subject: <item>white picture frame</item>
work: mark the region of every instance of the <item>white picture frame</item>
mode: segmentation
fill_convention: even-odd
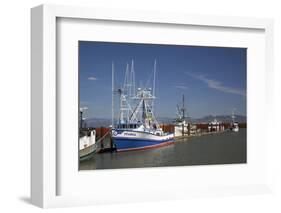
[[[264,173],[265,178],[263,178],[253,184],[233,182],[233,185],[219,185],[207,187],[203,185],[198,181],[193,183],[194,187],[188,189],[183,186],[182,190],[172,184],[165,186],[161,183],[156,187],[147,195],[143,192],[133,194],[118,196],[118,193],[113,193],[107,197],[100,190],[95,193],[101,193],[101,196],[77,195],[73,194],[65,195],[58,195],[59,174],[61,168],[58,164],[57,160],[59,159],[57,147],[57,89],[59,82],[57,78],[57,22],[59,18],[69,19],[118,21],[119,23],[126,22],[161,25],[170,27],[175,26],[195,26],[215,28],[223,28],[230,31],[236,29],[250,29],[263,31],[265,44],[265,66],[262,72],[267,77],[263,79],[265,87],[260,88],[261,92],[264,93],[267,101],[263,108],[267,112],[262,118],[265,124],[265,140],[263,145],[268,146],[270,126],[269,125],[273,105],[273,101],[271,93],[273,86],[273,21],[270,19],[264,19],[233,17],[223,17],[196,15],[178,14],[164,14],[140,11],[128,11],[67,6],[42,5],[31,9],[31,24],[32,28],[31,33],[32,78],[31,129],[31,200],[33,204],[44,208],[49,207],[85,205],[104,203],[127,202],[129,201],[134,202],[145,200],[159,200],[172,199],[201,196],[211,196],[235,194],[248,194],[270,192],[270,181],[271,175],[269,161],[266,161],[264,166],[258,171]],[[117,176],[130,174],[130,170],[119,172],[115,172],[111,174]],[[154,169],[150,169],[143,172],[145,174],[153,173],[156,174],[161,170]],[[184,167],[178,168],[172,170],[176,173],[188,169]],[[176,191],[177,196],[170,196],[165,192],[169,192],[174,195]],[[134,193],[133,189],[129,190],[122,193]],[[162,185],[168,189],[164,190],[158,189]],[[263,150],[262,154],[264,158],[267,153]],[[135,175],[140,175],[139,171],[134,171]],[[205,167],[204,170],[210,170]]]

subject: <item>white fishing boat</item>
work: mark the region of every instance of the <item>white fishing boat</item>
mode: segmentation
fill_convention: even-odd
[[[115,123],[114,112],[114,97],[112,97],[112,139],[117,151],[125,151],[145,149],[154,148],[174,143],[174,133],[164,132],[160,127],[155,117],[154,112],[155,88],[156,60],[154,66],[154,73],[153,89],[149,87],[137,88],[137,91],[135,88],[134,65],[133,60],[129,71],[129,65],[127,64],[125,75],[124,83],[123,87],[115,91],[114,86],[114,80],[112,80],[112,92],[118,94],[119,98],[119,111],[117,121]],[[112,64],[112,75],[114,79],[114,67]]]
[[[224,127],[221,122],[220,122],[215,118],[213,121],[209,122],[208,127],[208,131],[211,132],[224,131]]]
[[[235,114],[233,109],[232,114],[232,121],[230,125],[230,130],[232,130],[234,132],[238,132],[239,130],[239,126],[238,122],[235,122]]]
[[[95,153],[97,149],[96,138],[96,131],[94,130],[82,130],[80,131],[79,146],[79,154],[80,160],[83,160],[91,158]]]
[[[183,121],[177,121],[174,123],[174,127],[175,137],[179,137],[184,135],[188,135],[188,124],[185,120]]]
[[[189,125],[186,121],[185,118],[185,113],[186,109],[185,107],[184,94],[183,96],[182,103],[182,107],[180,108],[178,104],[177,107],[177,117],[174,123],[174,129],[175,137],[179,137],[181,136],[188,135],[189,131],[188,129]]]
[[[80,108],[80,121],[79,140],[79,155],[80,161],[91,158],[96,151],[97,150],[96,137],[96,133],[95,129],[85,128],[83,128],[83,112],[88,109],[85,106],[84,108]]]

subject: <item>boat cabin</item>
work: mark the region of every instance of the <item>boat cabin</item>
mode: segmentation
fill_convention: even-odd
[[[129,123],[125,123],[123,124],[117,124],[116,128],[119,129],[136,129],[140,127],[141,125],[141,123],[131,123],[127,124]]]

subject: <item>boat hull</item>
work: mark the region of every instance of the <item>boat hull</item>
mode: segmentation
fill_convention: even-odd
[[[174,143],[174,134],[170,134],[161,136],[157,136],[149,133],[141,132],[132,132],[124,131],[126,132],[119,133],[112,137],[114,143],[118,152],[123,151],[142,150],[156,148],[172,144]]]
[[[97,145],[95,144],[93,144],[83,149],[79,150],[79,155],[80,161],[88,160],[89,159],[95,154],[97,149]]]
[[[186,125],[184,125],[184,127],[178,125],[174,127],[176,128],[174,130],[175,134],[175,137],[178,137],[183,136],[183,131],[182,131],[184,128],[184,134],[187,135],[188,133],[188,126]]]
[[[88,137],[89,131],[86,131],[86,134],[82,137],[80,137],[79,142],[79,148],[80,146],[79,153],[80,161],[86,160],[92,157],[95,153],[97,149],[96,138],[96,134],[95,130],[90,131],[90,137],[89,135]]]

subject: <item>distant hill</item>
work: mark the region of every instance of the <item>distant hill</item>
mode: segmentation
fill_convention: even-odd
[[[196,118],[188,117],[185,119],[189,122],[196,123],[208,123],[214,120],[215,119],[219,120],[217,121],[228,123],[232,121],[232,119],[230,115],[223,115],[215,116],[209,115],[201,118]],[[247,121],[247,117],[242,115],[236,115],[235,117],[235,121],[239,123],[246,123]],[[176,119],[172,118],[160,118],[162,117],[158,118],[158,122],[161,123],[174,123],[172,122]]]
[[[232,119],[230,115],[221,115],[215,116],[209,115],[201,118],[192,118],[190,117],[186,119],[188,122],[197,123],[208,123],[214,120],[215,119],[219,120],[217,121],[228,123],[232,121]],[[89,119],[85,119],[84,122],[83,127],[107,127],[111,125],[111,119],[103,118],[87,118]],[[170,124],[174,122],[175,118],[172,118],[161,117],[157,118],[158,122],[161,123]],[[247,121],[247,117],[242,115],[236,115],[235,117],[235,121],[239,123],[246,123]]]
[[[232,121],[232,119],[230,115],[223,115],[215,116],[210,115],[206,116],[202,117],[204,118],[192,119],[191,118],[191,122],[194,123],[208,123],[214,120],[215,119],[217,119],[217,121],[228,123]],[[246,123],[247,121],[247,117],[242,115],[235,115],[235,122],[242,123]]]
[[[111,119],[103,118],[88,118],[84,120],[83,123],[83,127],[107,127],[111,125]]]

